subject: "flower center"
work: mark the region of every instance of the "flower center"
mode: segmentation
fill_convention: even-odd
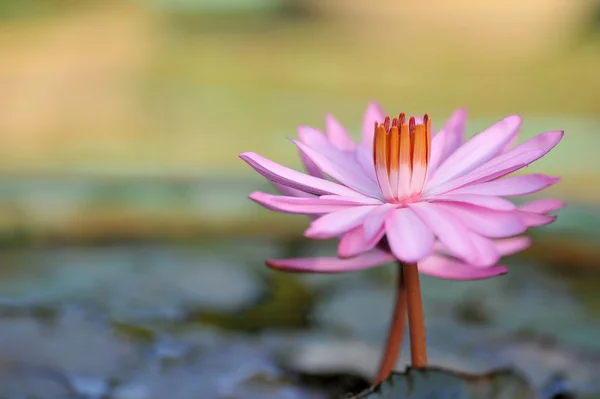
[[[387,116],[382,124],[375,122],[373,153],[374,163],[377,179],[383,195],[386,201],[405,205],[419,200],[425,184],[431,150],[431,122],[429,117],[426,113],[422,123],[417,124],[414,117],[410,117],[407,124],[405,113],[400,113],[399,117],[392,120]]]

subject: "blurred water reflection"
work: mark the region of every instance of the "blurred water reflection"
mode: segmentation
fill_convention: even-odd
[[[5,364],[1,377],[3,394],[15,397],[44,393],[44,398],[58,398],[69,390],[94,397],[129,398],[193,397],[199,393],[216,398],[227,393],[236,398],[282,397],[284,391],[295,390],[299,398],[319,398],[344,385],[321,382],[322,386],[304,385],[299,375],[328,376],[339,375],[356,376],[355,389],[375,370],[393,297],[392,268],[382,268],[339,276],[301,276],[267,273],[262,265],[262,254],[285,256],[299,248],[276,245],[262,240],[230,240],[228,244],[207,241],[193,245],[124,244],[103,246],[49,246],[26,250],[3,250],[0,290],[4,299],[0,306],[0,358]],[[582,303],[565,282],[548,274],[535,262],[512,259],[508,276],[481,282],[453,282],[423,278],[423,288],[431,362],[437,365],[473,372],[508,366],[516,368],[539,388],[560,372],[579,392],[598,392],[600,361],[597,339],[600,323],[589,315],[598,305]],[[299,255],[312,255],[333,250],[332,245],[306,247]],[[398,368],[408,364],[406,344]],[[256,391],[246,391],[249,383]]]

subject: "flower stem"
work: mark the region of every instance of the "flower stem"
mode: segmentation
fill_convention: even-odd
[[[423,367],[427,366],[426,335],[422,302],[418,269],[416,264],[404,264],[403,269],[403,275],[406,287],[407,295],[409,329],[411,350],[411,362],[413,367]]]
[[[387,339],[379,370],[374,384],[378,384],[385,380],[393,370],[399,356],[404,334],[405,319],[407,304],[407,297],[403,274],[403,267],[402,263],[398,262],[398,268],[397,285],[395,303]]]

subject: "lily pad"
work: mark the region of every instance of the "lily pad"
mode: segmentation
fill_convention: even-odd
[[[449,399],[529,399],[537,397],[536,393],[522,376],[510,370],[500,370],[484,375],[474,375],[459,373],[439,368],[409,368],[403,373],[394,373],[384,382],[350,399],[424,399],[428,398]]]

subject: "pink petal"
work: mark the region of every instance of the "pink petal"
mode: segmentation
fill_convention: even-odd
[[[547,225],[555,221],[557,217],[555,216],[549,216],[542,214],[527,212],[523,212],[517,211],[523,223],[528,227],[535,227]]]
[[[308,229],[303,233],[306,237],[318,239],[324,239],[333,238],[342,234],[361,224],[366,214],[377,207],[376,206],[368,205],[361,206],[357,206],[327,214],[313,221]]]
[[[491,209],[508,211],[516,209],[516,206],[511,202],[503,198],[490,195],[464,194],[455,194],[454,192],[443,195],[439,195],[432,198],[432,202],[451,202],[464,203],[483,207]]]
[[[389,179],[387,169],[385,165],[379,165],[376,166],[377,184],[383,199],[387,199],[394,198],[394,192],[393,194],[391,183]]]
[[[291,272],[333,273],[339,273],[355,271],[374,267],[389,263],[395,260],[394,256],[390,253],[380,250],[372,250],[356,257],[343,259],[332,257],[302,258],[278,259],[270,259],[266,261],[267,266],[274,269]]]
[[[299,126],[298,129],[299,140],[308,144],[311,143],[316,146],[319,145],[323,147],[326,147],[331,145],[322,133],[318,130],[310,127],[304,126]],[[324,175],[315,163],[305,154],[301,151],[299,151],[300,156],[307,173],[313,176],[325,179]]]
[[[561,179],[541,174],[531,174],[529,175],[513,176],[483,183],[468,185],[455,190],[447,194],[478,194],[500,196],[513,196],[524,195],[534,193],[550,186],[558,182]]]
[[[452,203],[436,203],[436,206],[451,214],[458,219],[470,230],[485,237],[498,238],[505,238],[523,233],[527,228],[516,211],[498,211],[472,205]]]
[[[301,142],[319,152],[326,157],[338,159],[342,162],[347,165],[348,168],[352,168],[357,171],[360,171],[360,167],[357,163],[352,152],[341,150],[320,131],[314,128],[305,126],[298,126],[298,134]],[[310,157],[301,150],[300,151],[303,161],[307,167],[311,166],[310,174],[318,177],[322,177],[323,173]],[[317,172],[313,172],[316,167]]]
[[[374,124],[376,122],[383,123],[385,117],[384,113],[379,105],[375,102],[371,102],[368,107],[364,115],[362,127],[362,136],[361,145],[370,150],[373,148]]]
[[[364,196],[358,197],[348,197],[336,195],[323,195],[317,198],[325,200],[331,200],[340,201],[345,203],[349,203],[355,205],[384,205],[380,200],[373,198]]]
[[[495,248],[495,252],[496,252],[501,256],[505,256],[514,254],[527,248],[531,245],[531,238],[524,236],[514,237],[502,239],[495,239],[491,241]],[[434,250],[441,254],[447,255],[451,255],[450,251],[440,242],[436,241],[434,245]]]
[[[304,198],[273,195],[262,192],[253,192],[249,198],[269,209],[276,211],[288,213],[309,215],[314,214],[322,214],[334,212],[362,205],[364,205],[358,202],[352,202],[347,199],[341,199]]]
[[[558,144],[564,135],[564,131],[550,131],[538,135],[528,140],[515,148],[500,155],[483,166],[493,172],[494,171],[506,168],[512,165],[522,164],[527,165],[542,157]]]
[[[351,151],[355,149],[356,145],[351,138],[346,130],[341,123],[339,123],[330,113],[326,118],[326,132],[329,139],[338,149],[346,151]]]
[[[459,148],[442,163],[436,172],[431,182],[432,185],[438,185],[466,174],[474,170],[489,161],[501,152],[506,144],[516,135],[521,124],[521,117],[514,115],[505,118],[473,137]]]
[[[397,208],[397,205],[391,204],[384,204],[374,209],[368,214],[366,216],[363,222],[364,226],[364,231],[365,239],[369,240],[373,238],[379,232],[382,227],[384,227],[385,221],[388,216],[390,212]]]
[[[564,135],[564,131],[553,131],[540,134],[513,149],[502,154],[492,159],[474,171],[460,178],[437,187],[431,186],[427,194],[430,195],[449,191],[466,185],[472,183],[481,183],[497,179],[522,168],[542,157],[558,144]]]
[[[475,250],[471,241],[469,238],[470,234],[469,230],[464,226],[458,218],[446,211],[438,205],[424,202],[409,204],[409,206],[425,224],[429,227],[444,246],[453,254],[471,263],[477,263],[475,257]]]
[[[352,163],[351,167],[358,169],[358,167],[352,155],[352,151],[348,151],[342,150],[335,146],[335,144],[328,139],[322,132],[315,128],[304,126],[298,126],[298,133],[300,142],[314,149],[327,157],[332,157],[344,159],[344,162]]]
[[[292,140],[305,155],[306,155],[318,166],[320,170],[343,184],[369,196],[377,198],[381,198],[381,192],[377,184],[368,178],[356,162],[348,163],[345,156],[332,155],[328,156],[309,146],[298,141]]]
[[[310,175],[318,178],[325,179],[326,179],[325,175],[324,175],[316,164],[305,154],[301,151],[299,151],[299,154],[306,171]]]
[[[469,237],[473,245],[476,254],[477,262],[472,265],[478,267],[490,267],[496,264],[500,259],[500,254],[497,250],[492,240],[475,233],[471,233]]]
[[[429,167],[429,172],[432,176],[438,166],[458,148],[463,144],[465,138],[467,114],[466,109],[462,108],[453,113],[438,134],[433,137],[431,155]]]
[[[426,197],[431,197],[442,194],[448,193],[454,190],[470,184],[477,184],[487,182],[507,175],[527,165],[520,164],[518,165],[514,165],[505,169],[498,170],[490,175],[487,170],[480,168],[471,173],[438,186],[429,185],[423,194]]]
[[[531,238],[523,236],[517,237],[502,239],[497,239],[493,241],[497,251],[500,255],[505,256],[511,255],[521,251],[529,247],[532,243]]]
[[[434,236],[430,228],[419,219],[411,209],[407,208],[400,208],[394,210],[386,220],[385,226],[388,242],[393,253],[398,259],[405,262],[414,263],[430,255],[433,250]]]
[[[273,184],[277,189],[278,191],[284,195],[288,196],[306,198],[314,198],[316,197],[312,194],[306,193],[302,191],[283,185],[277,183],[273,183]]]
[[[290,187],[309,193],[317,195],[330,194],[336,194],[344,196],[361,196],[363,195],[351,189],[336,183],[326,180],[314,177],[283,166],[252,152],[244,152],[238,156],[247,163],[254,169],[272,182]]]
[[[514,147],[518,140],[518,135],[519,134],[515,135],[513,139],[507,143],[502,152],[506,152],[510,150]]]
[[[529,247],[532,242],[530,238],[525,236],[518,237],[514,237],[502,239],[495,239],[491,241],[495,248],[495,251],[501,256],[507,256],[521,251]],[[447,255],[451,253],[448,250],[441,242],[437,241],[434,246],[435,251],[441,254]]]
[[[466,128],[466,123],[468,115],[467,111],[464,107],[454,112],[450,117],[442,129],[450,133],[445,143],[444,153],[441,159],[444,159],[448,157],[462,145],[465,140]]]
[[[443,129],[432,138],[431,145],[431,152],[430,159],[428,167],[428,180],[431,180],[440,164],[445,160],[445,154],[446,142],[450,140],[449,136],[452,134],[448,131]]]
[[[339,151],[329,139],[318,129],[308,126],[298,126],[298,134],[299,140],[303,143],[312,147],[317,148],[323,152],[332,151],[338,152]]]
[[[564,207],[565,203],[561,200],[549,198],[545,198],[528,202],[518,207],[519,210],[522,211],[536,213],[547,214],[552,213]]]
[[[372,181],[377,182],[377,179],[374,164],[373,157],[373,153],[371,149],[368,149],[363,146],[357,146],[355,153],[355,158],[357,162],[358,162],[362,169],[366,174]]]
[[[341,239],[338,248],[338,257],[344,258],[353,257],[370,250],[374,248],[384,236],[385,231],[382,225],[377,233],[369,238],[365,237],[363,225],[360,225],[344,234]]]
[[[476,268],[456,260],[434,255],[418,263],[418,268],[421,273],[434,277],[453,280],[472,280],[483,279],[493,277],[507,273],[507,268],[503,266],[496,266],[485,268]]]

